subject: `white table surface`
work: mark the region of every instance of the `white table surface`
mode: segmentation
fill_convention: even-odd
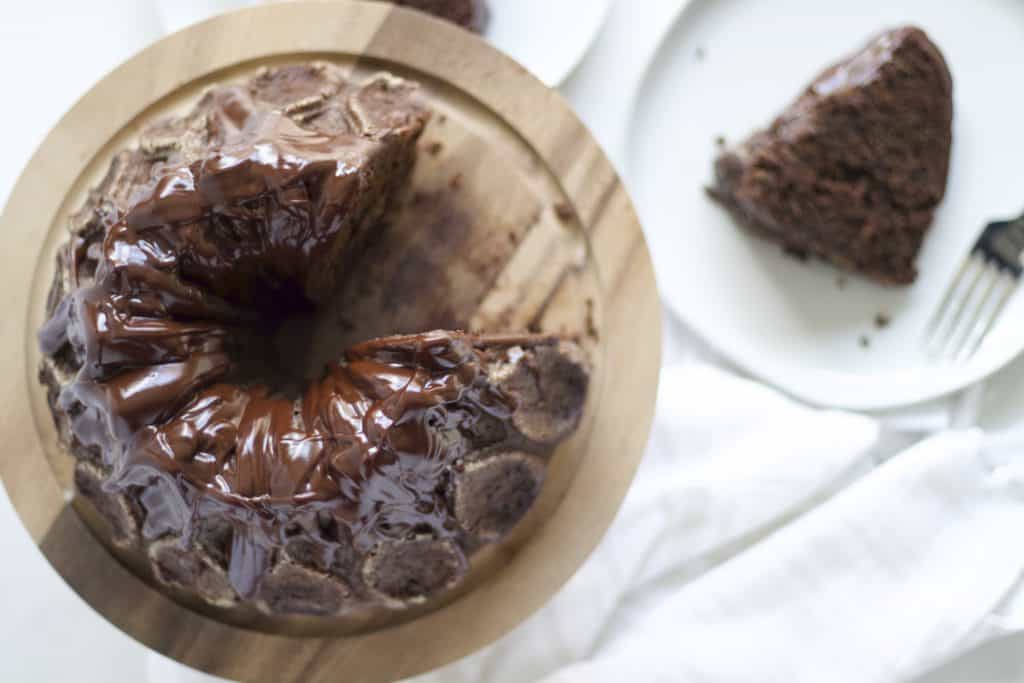
[[[7,3],[0,9],[0,49],[7,91],[0,129],[0,201],[5,201],[20,171],[46,133],[68,107],[102,75],[162,33],[159,18],[150,2],[103,0],[42,0],[35,2]],[[0,594],[0,682],[13,683],[72,681],[79,683],[138,683],[147,679],[147,650],[103,620],[67,587],[33,545],[4,494],[0,496]],[[648,56],[684,0],[616,0],[605,26],[585,61],[561,89],[619,168],[623,168],[631,94],[637,86]],[[994,642],[921,679],[920,683],[992,683],[1024,680],[1024,636]],[[989,383],[981,411],[983,426],[1005,426],[1020,420],[1019,401],[1013,401],[1024,378],[1024,362],[1018,361]],[[665,361],[670,362],[696,354],[706,357],[709,353],[672,319],[666,321]]]

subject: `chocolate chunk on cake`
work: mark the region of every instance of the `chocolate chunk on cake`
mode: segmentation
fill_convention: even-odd
[[[586,357],[576,343],[554,337],[524,334],[480,336],[454,331],[433,331],[375,339],[341,349],[312,376],[278,377],[274,363],[302,365],[303,345],[285,351],[269,343],[337,293],[359,282],[360,257],[374,240],[387,239],[378,224],[385,209],[410,177],[417,140],[430,114],[415,84],[384,73],[356,83],[332,65],[304,64],[266,70],[243,84],[212,88],[190,112],[144,129],[138,147],[117,153],[107,175],[72,221],[71,240],[61,247],[39,342],[45,358],[40,373],[61,440],[75,458],[77,491],[106,521],[111,542],[146,559],[158,583],[221,609],[251,608],[268,614],[343,617],[400,611],[448,593],[467,579],[472,553],[507,536],[538,497],[553,449],[575,431],[581,418],[589,380]]]
[[[475,32],[481,32],[486,24],[487,10],[485,0],[392,0],[394,4],[419,10],[447,20]]]
[[[826,69],[767,129],[755,133],[739,146],[725,150],[716,160],[710,195],[728,209],[740,223],[799,257],[814,257],[889,285],[907,285],[916,279],[915,259],[945,191],[950,158],[953,108],[951,75],[941,53],[921,29],[906,26],[881,34],[855,55]]]

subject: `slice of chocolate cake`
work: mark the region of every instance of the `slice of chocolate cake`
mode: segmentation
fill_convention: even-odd
[[[905,26],[880,35],[859,52],[823,71],[799,98],[776,118],[771,126],[721,154],[716,161],[710,195],[728,209],[739,222],[799,257],[813,256],[888,285],[907,285],[916,279],[915,258],[945,192],[952,137],[952,79],[942,54],[921,29]]]

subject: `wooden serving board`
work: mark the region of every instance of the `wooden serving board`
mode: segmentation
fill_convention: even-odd
[[[41,550],[69,584],[104,617],[146,645],[195,668],[244,682],[388,681],[426,671],[459,658],[505,634],[549,599],[589,555],[614,517],[641,457],[652,416],[660,361],[660,309],[648,250],[627,194],[601,149],[559,96],[474,35],[432,18],[380,2],[270,4],[217,18],[164,39],[115,70],[87,93],[50,133],[16,184],[0,221],[0,280],[11,304],[1,332],[8,374],[0,431],[7,445],[0,453],[0,475],[18,513]],[[105,171],[114,151],[134,143],[140,127],[159,116],[189,105],[211,84],[241,79],[264,66],[314,59],[337,63],[357,76],[386,70],[421,82],[436,113],[423,137],[413,182],[386,220],[389,237],[365,255],[360,276],[374,287],[353,287],[317,320],[330,342],[439,327],[459,327],[483,331],[543,330],[577,335],[587,347],[594,369],[586,417],[577,435],[554,455],[543,495],[510,540],[479,558],[471,590],[446,605],[407,622],[364,633],[318,632],[282,624],[232,624],[172,600],[104,545],[102,524],[73,496],[70,456],[61,451],[36,373],[39,357],[34,334],[42,320],[55,249],[66,237],[67,218]]]

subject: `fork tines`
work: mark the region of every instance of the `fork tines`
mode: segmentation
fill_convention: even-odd
[[[965,258],[926,329],[926,350],[931,358],[946,362],[963,363],[969,360],[981,345],[1006,306],[1021,277],[1021,257],[1024,252],[1024,216],[1014,221],[995,222],[988,225]]]

